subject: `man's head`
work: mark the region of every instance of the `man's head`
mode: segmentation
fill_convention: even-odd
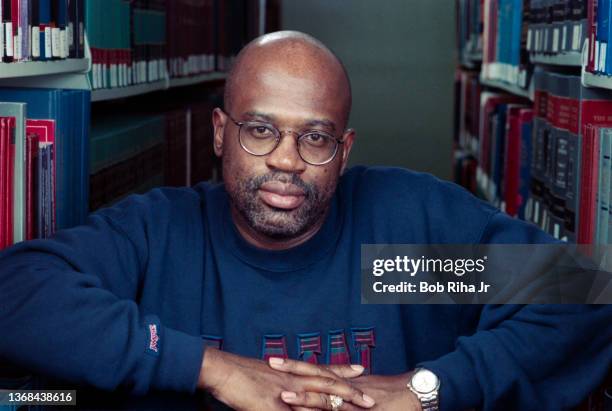
[[[299,32],[284,31],[266,35],[254,40],[241,51],[227,80],[225,95],[225,110],[216,109],[213,114],[215,130],[215,153],[223,158],[223,175],[226,188],[231,200],[233,219],[241,233],[254,244],[268,248],[283,248],[301,243],[312,236],[321,226],[340,175],[346,165],[355,132],[346,129],[351,103],[350,85],[345,69],[334,54],[316,39]],[[243,122],[260,122],[272,127],[251,128]],[[280,139],[273,138],[276,130],[280,131]],[[337,143],[337,151],[331,160],[333,149]],[[266,145],[259,142],[260,138],[270,142]],[[260,151],[259,145],[269,148]],[[298,136],[305,135],[298,143]]]

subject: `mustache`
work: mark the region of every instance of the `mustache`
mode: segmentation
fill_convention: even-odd
[[[251,191],[256,191],[265,183],[273,181],[281,182],[281,183],[294,185],[302,190],[307,198],[316,198],[318,194],[317,188],[303,181],[297,174],[293,174],[280,172],[271,172],[249,179],[247,183],[247,189]]]

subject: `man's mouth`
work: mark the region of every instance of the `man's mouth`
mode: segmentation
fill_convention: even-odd
[[[302,189],[293,184],[280,182],[281,181],[270,181],[260,185],[258,192],[263,202],[267,205],[274,208],[286,210],[292,210],[297,208],[304,202],[306,195]]]

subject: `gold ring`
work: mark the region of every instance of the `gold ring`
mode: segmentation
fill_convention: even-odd
[[[341,397],[336,395],[330,394],[329,397],[331,406],[333,411],[339,410],[342,405],[343,405],[344,401]]]

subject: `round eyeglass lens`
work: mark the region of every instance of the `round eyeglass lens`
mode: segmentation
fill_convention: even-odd
[[[266,155],[273,151],[277,144],[277,131],[271,127],[267,125],[259,123],[245,122],[240,130],[240,140],[243,147],[249,152],[255,155]]]
[[[336,152],[338,144],[335,138],[332,137],[323,133],[308,133],[301,136],[299,140],[298,149],[302,158],[307,162],[314,164],[323,164],[331,160],[334,156]]]

